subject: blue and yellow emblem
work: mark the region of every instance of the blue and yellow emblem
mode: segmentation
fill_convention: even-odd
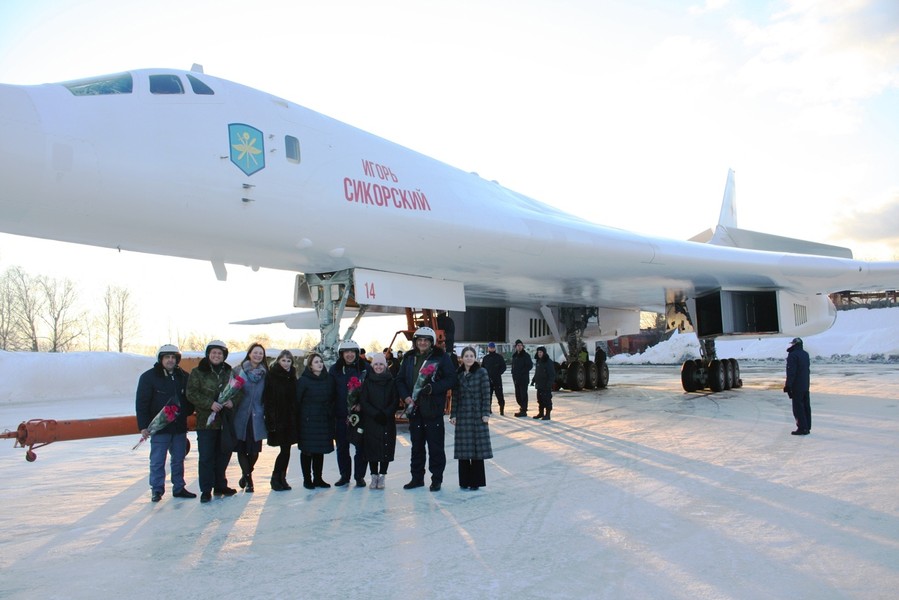
[[[239,123],[233,123],[228,126],[229,130],[230,160],[248,176],[252,175],[265,167],[265,159],[263,137],[262,132],[251,126]]]

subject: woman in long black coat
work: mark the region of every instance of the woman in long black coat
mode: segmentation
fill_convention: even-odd
[[[334,381],[325,369],[322,356],[312,352],[306,359],[306,367],[297,384],[298,446],[301,453],[301,467],[303,471],[305,489],[332,487],[322,479],[322,473],[324,454],[333,452],[334,448],[333,438],[335,426],[336,399]]]
[[[394,460],[397,434],[394,416],[399,407],[400,401],[393,377],[389,371],[387,361],[384,354],[376,353],[371,358],[371,369],[363,382],[359,400],[362,417],[363,435],[363,448],[372,476],[370,489],[385,489],[385,479],[389,464]]]
[[[457,372],[457,385],[453,392],[450,421],[455,427],[454,457],[458,460],[460,488],[475,490],[486,485],[484,460],[493,457],[488,424],[491,408],[491,395],[489,378],[486,369],[482,368],[476,360],[475,350],[470,346],[462,350],[461,360],[462,364]]]
[[[280,353],[268,372],[263,393],[264,416],[266,428],[268,432],[267,445],[280,448],[280,452],[275,461],[271,479],[271,486],[274,491],[292,490],[286,479],[292,444],[298,443],[296,388],[297,383],[296,370],[293,364],[293,356],[289,350],[285,350]]]

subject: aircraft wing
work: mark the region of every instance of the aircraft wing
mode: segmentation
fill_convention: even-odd
[[[803,335],[829,327],[834,314],[822,295],[843,290],[881,290],[899,288],[899,262],[864,262],[811,245],[766,242],[736,229],[735,211],[723,206],[720,231],[707,244],[651,237],[595,224],[270,94],[201,73],[166,69],[146,69],[72,82],[27,86],[0,85],[0,124],[5,132],[0,147],[0,229],[9,233],[210,261],[220,277],[227,277],[226,264],[246,264],[323,276],[304,293],[324,293],[331,302],[349,286],[358,305],[400,305],[444,308],[492,322],[491,309],[505,309],[502,336],[514,338],[518,327],[533,328],[534,340],[555,327],[562,336],[598,321],[597,336],[626,333],[634,321],[620,316],[643,310],[688,314],[701,335]],[[332,273],[350,273],[341,285],[329,282]]]

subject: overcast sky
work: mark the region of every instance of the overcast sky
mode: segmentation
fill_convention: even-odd
[[[582,1],[337,2],[123,1],[7,0],[0,5],[0,82],[28,84],[51,82],[144,67],[188,68],[199,62],[207,73],[271,92],[596,222],[650,234],[685,239],[715,224],[728,168],[736,170],[739,224],[744,228],[850,246],[860,259],[899,259],[899,4],[894,0],[758,2]],[[163,343],[172,330],[219,331],[229,321],[291,311],[292,275],[231,267],[229,284],[216,283],[209,264],[142,257],[0,235],[0,270],[17,263],[30,271],[70,277],[99,294],[107,282],[127,284],[150,306],[143,310],[147,341]],[[157,289],[173,278],[197,291],[172,310]],[[403,241],[385,240],[385,248]]]

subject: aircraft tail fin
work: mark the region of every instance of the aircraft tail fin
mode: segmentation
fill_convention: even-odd
[[[733,169],[729,170],[718,224],[714,231],[707,230],[689,239],[692,241],[714,245],[756,250],[825,256],[844,258],[853,258],[852,252],[849,248],[747,230],[738,228],[735,195],[735,175]]]

